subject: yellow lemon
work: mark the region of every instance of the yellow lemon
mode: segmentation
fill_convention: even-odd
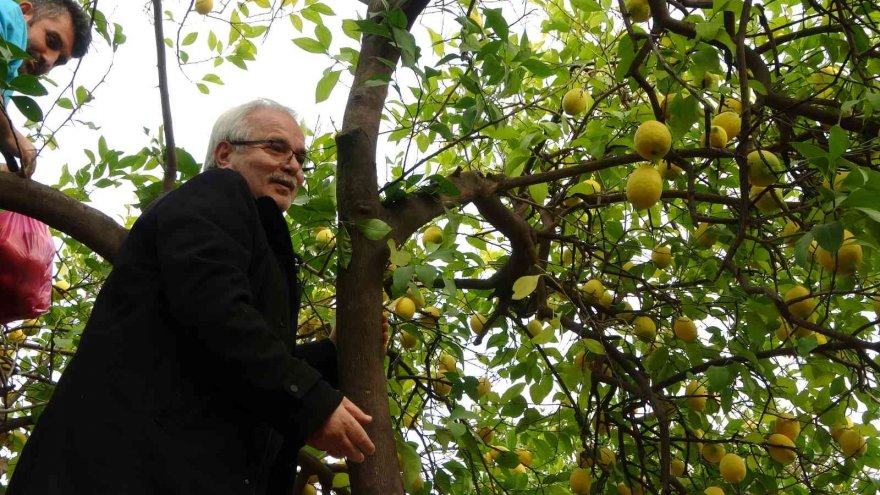
[[[704,492],[705,495],[725,495],[724,491],[720,487],[714,486],[710,486],[705,489]]]
[[[840,434],[838,440],[841,450],[845,457],[862,456],[867,450],[867,443],[864,437],[855,429],[847,429]]]
[[[639,23],[646,22],[650,17],[650,7],[647,0],[627,0],[625,3],[625,7],[633,22]]]
[[[423,233],[421,239],[423,245],[427,246],[429,243],[434,244],[441,244],[443,240],[443,230],[437,226],[432,225],[427,228]]]
[[[719,463],[722,459],[726,453],[726,449],[722,444],[718,443],[706,443],[702,448],[701,453],[705,460],[711,463]]]
[[[715,148],[722,148],[726,147],[729,139],[727,134],[724,128],[717,125],[713,125],[710,129],[708,141],[708,146]]]
[[[695,323],[689,318],[685,316],[680,316],[675,319],[673,323],[673,331],[676,337],[686,342],[691,343],[695,342],[697,339],[697,329]]]
[[[742,113],[742,103],[738,99],[732,98],[725,98],[723,102],[719,105],[718,112],[721,113],[728,112],[733,112],[739,115]]]
[[[712,126],[718,126],[723,128],[728,139],[731,140],[737,137],[741,129],[741,117],[736,112],[728,111],[727,112],[723,112],[714,117],[711,123]]]
[[[666,125],[658,121],[652,120],[642,123],[637,129],[634,136],[634,144],[636,152],[644,159],[652,161],[658,160],[667,154],[671,147],[672,137],[670,132]]]
[[[592,98],[586,91],[579,87],[570,89],[564,96],[562,102],[562,108],[565,113],[569,115],[577,115],[583,113],[592,103]]]
[[[794,450],[795,446],[794,442],[787,436],[779,433],[774,433],[768,437],[767,442],[768,448],[768,452],[772,459],[781,464],[787,465],[794,461],[797,457],[797,452]]]
[[[747,471],[745,462],[743,458],[734,453],[728,453],[720,460],[719,468],[722,478],[731,483],[737,483],[741,481],[745,478]]]
[[[473,314],[469,319],[469,325],[474,334],[479,334],[482,330],[487,320],[487,317],[481,314]]]
[[[854,235],[849,230],[844,230],[844,240],[835,255],[819,246],[816,252],[817,258],[820,264],[827,270],[843,275],[847,275],[852,274],[861,263],[862,259],[862,247],[855,243]]]
[[[317,245],[322,248],[332,248],[335,244],[335,237],[331,230],[327,228],[322,228],[317,231],[315,235],[315,240]]]
[[[656,324],[652,319],[646,316],[640,316],[633,319],[634,333],[641,341],[650,342],[654,340],[656,336]]]
[[[707,400],[707,389],[697,381],[690,381],[686,387],[685,392],[688,397],[687,400],[688,407],[695,412],[701,412],[704,410]]]
[[[779,168],[779,161],[774,153],[764,150],[751,151],[747,156],[748,170],[749,181],[751,185],[756,186],[766,187],[776,182],[776,177],[775,173]]]
[[[717,237],[714,232],[710,230],[710,225],[706,223],[700,223],[697,228],[694,234],[694,238],[697,246],[704,248],[711,248],[717,241]]]
[[[658,268],[663,269],[669,267],[672,263],[671,247],[667,246],[657,246],[652,251],[651,260]]]
[[[394,308],[394,312],[402,319],[406,320],[410,320],[415,313],[416,307],[414,301],[408,297],[405,296],[398,299],[396,303]]]
[[[668,180],[672,180],[679,176],[683,171],[683,169],[674,164],[664,160],[662,160],[659,166],[659,170],[663,179]]]
[[[654,167],[649,164],[644,164],[640,166],[629,175],[626,186],[626,197],[636,210],[642,210],[650,207],[654,205],[659,201],[662,194],[663,184],[660,174]]]
[[[819,303],[814,297],[808,297],[810,293],[809,289],[801,285],[797,285],[786,292],[783,298],[792,314],[802,319],[807,319],[813,312]]]
[[[673,458],[670,463],[670,473],[674,476],[679,477],[683,476],[686,470],[686,465],[684,461],[677,458]]]
[[[491,391],[491,383],[488,378],[484,376],[478,379],[477,389],[478,397],[482,397]]]
[[[195,7],[196,11],[201,15],[205,15],[211,12],[213,8],[213,0],[196,0]]]
[[[775,424],[775,433],[781,434],[794,441],[800,433],[801,427],[799,420],[791,414],[787,413],[780,413],[777,417]]]
[[[589,280],[582,286],[581,290],[583,293],[586,300],[591,303],[597,303],[606,292],[604,286],[600,280],[595,278]]]
[[[581,468],[574,468],[570,476],[570,487],[573,493],[577,495],[586,495],[589,493],[592,482],[592,476],[588,470]]]
[[[777,190],[773,188],[767,188],[756,186],[752,186],[750,190],[750,197],[757,209],[765,213],[775,212],[780,209],[780,208],[783,203],[783,199]]]

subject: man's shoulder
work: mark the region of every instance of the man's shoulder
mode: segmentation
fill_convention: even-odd
[[[13,43],[22,48],[26,48],[22,44],[22,39],[26,43],[27,26],[24,16],[18,3],[12,0],[0,0],[0,32],[6,41]]]
[[[155,212],[169,208],[176,210],[186,209],[191,210],[217,209],[227,207],[234,204],[248,204],[252,198],[246,181],[237,171],[223,169],[211,169],[195,176],[184,183],[178,188],[167,193],[156,200],[144,213]]]

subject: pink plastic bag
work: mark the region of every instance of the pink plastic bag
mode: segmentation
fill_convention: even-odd
[[[0,215],[0,323],[33,318],[48,311],[51,302],[52,278],[51,264],[55,253],[55,248],[47,226],[39,221],[14,212],[2,211]]]

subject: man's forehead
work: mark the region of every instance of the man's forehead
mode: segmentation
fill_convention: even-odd
[[[304,135],[299,125],[291,114],[283,110],[271,108],[262,108],[256,110],[250,114],[249,121],[254,130],[260,130],[270,132],[279,132],[287,134],[292,134],[293,139],[304,140]]]

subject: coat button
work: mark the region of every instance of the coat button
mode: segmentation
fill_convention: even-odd
[[[298,386],[294,384],[293,384],[289,386],[289,388],[290,392],[296,394],[299,390]]]

